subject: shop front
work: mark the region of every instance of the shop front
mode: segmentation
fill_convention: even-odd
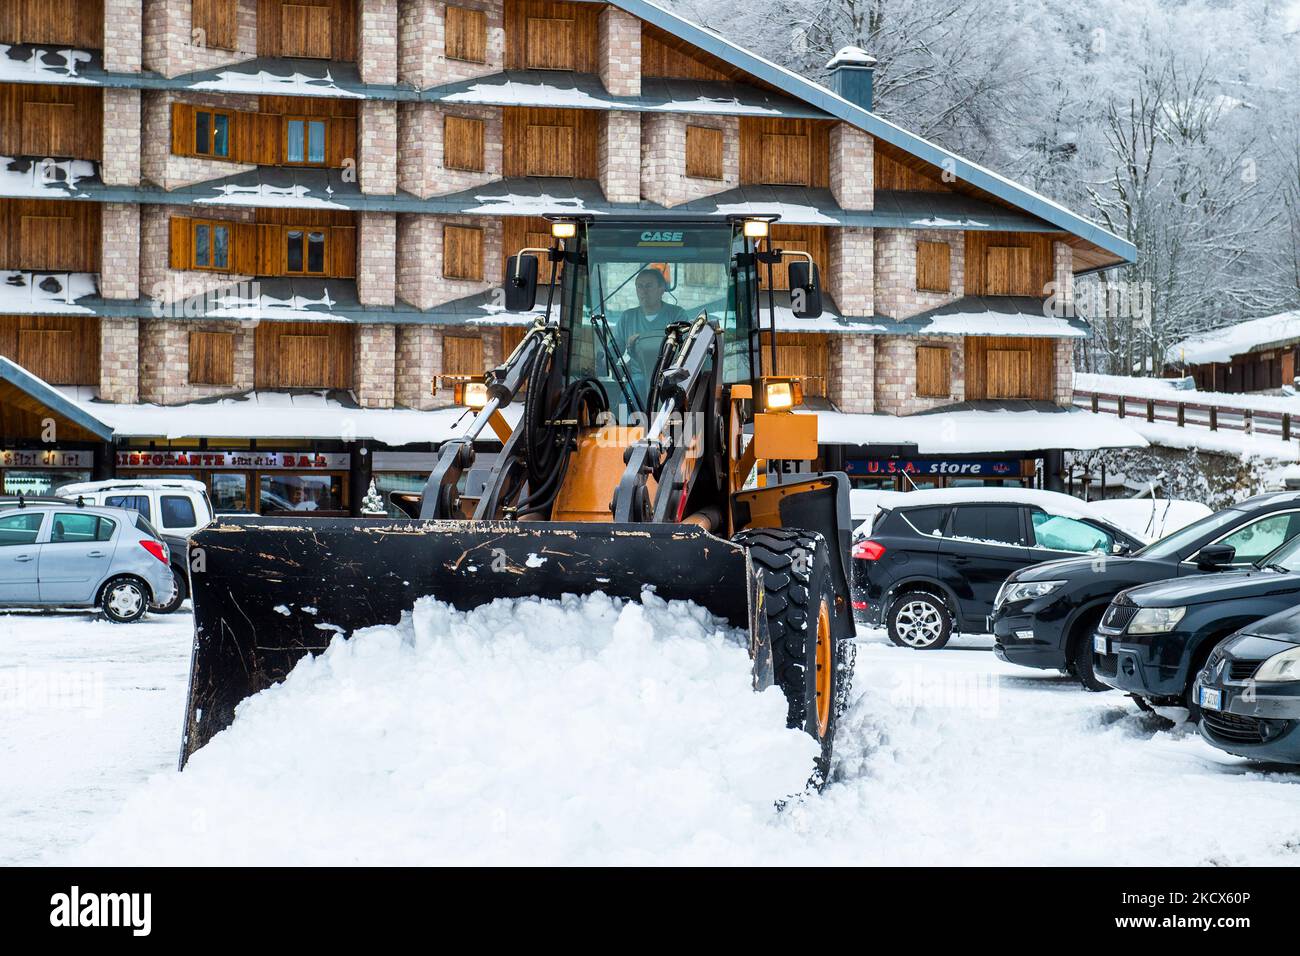
[[[88,449],[76,449],[0,448],[0,493],[8,495],[49,495],[60,485],[91,480],[94,473],[95,451]]]
[[[903,491],[939,488],[966,487],[1033,487],[1040,472],[1040,459],[1025,457],[978,457],[956,456],[949,458],[919,457],[855,457],[847,454],[843,460],[843,467],[854,488]]]
[[[192,449],[176,448],[118,449],[116,460],[117,477],[189,478],[205,482],[216,512],[270,515],[303,512],[342,516],[349,514],[352,456],[349,452],[279,449],[226,449],[197,447]]]

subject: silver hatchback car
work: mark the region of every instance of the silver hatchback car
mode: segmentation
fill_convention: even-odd
[[[125,623],[141,619],[151,603],[167,604],[175,588],[167,546],[144,517],[122,508],[92,506],[54,500],[4,498],[0,500],[0,607],[99,607],[110,621]]]

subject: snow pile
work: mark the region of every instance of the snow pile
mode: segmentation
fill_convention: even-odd
[[[627,604],[596,595],[557,602],[501,601],[465,614],[426,597],[397,627],[372,627],[300,664],[283,684],[244,702],[234,725],[195,755],[184,773],[154,776],[76,857],[86,863],[155,864],[701,863],[757,858],[767,833],[780,833],[774,801],[803,789],[817,749],[810,737],[784,727],[786,704],[778,689],[752,693],[748,655],[736,633],[718,629],[705,611],[691,605],[656,600]]]
[[[1193,365],[1215,362],[1222,363],[1230,362],[1233,356],[1243,354],[1257,348],[1291,344],[1300,340],[1300,310],[1292,310],[1200,333],[1169,346],[1165,354],[1166,362]]]
[[[1153,541],[1172,533],[1212,513],[1210,508],[1199,502],[1179,499],[1159,498],[1132,498],[1128,499],[1108,499],[1090,502],[1088,506],[1097,516],[1117,526],[1142,540]]]

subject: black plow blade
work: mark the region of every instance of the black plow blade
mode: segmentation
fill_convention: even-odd
[[[433,596],[465,611],[501,598],[550,598],[601,591],[613,597],[639,599],[644,587],[666,600],[691,600],[752,635],[752,576],[744,548],[689,525],[608,524],[285,518],[225,518],[192,536],[191,573],[195,630],[181,763],[232,722],[239,701],[283,679],[302,656],[324,650],[333,637],[372,625],[393,624],[423,596]]]

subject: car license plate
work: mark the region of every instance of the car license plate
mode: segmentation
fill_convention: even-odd
[[[1094,635],[1094,648],[1095,652],[1102,655],[1106,655],[1109,653],[1108,644],[1108,639],[1103,635]]]
[[[1205,709],[1218,711],[1222,709],[1222,691],[1220,690],[1198,685],[1198,691],[1197,696],[1199,706]]]

